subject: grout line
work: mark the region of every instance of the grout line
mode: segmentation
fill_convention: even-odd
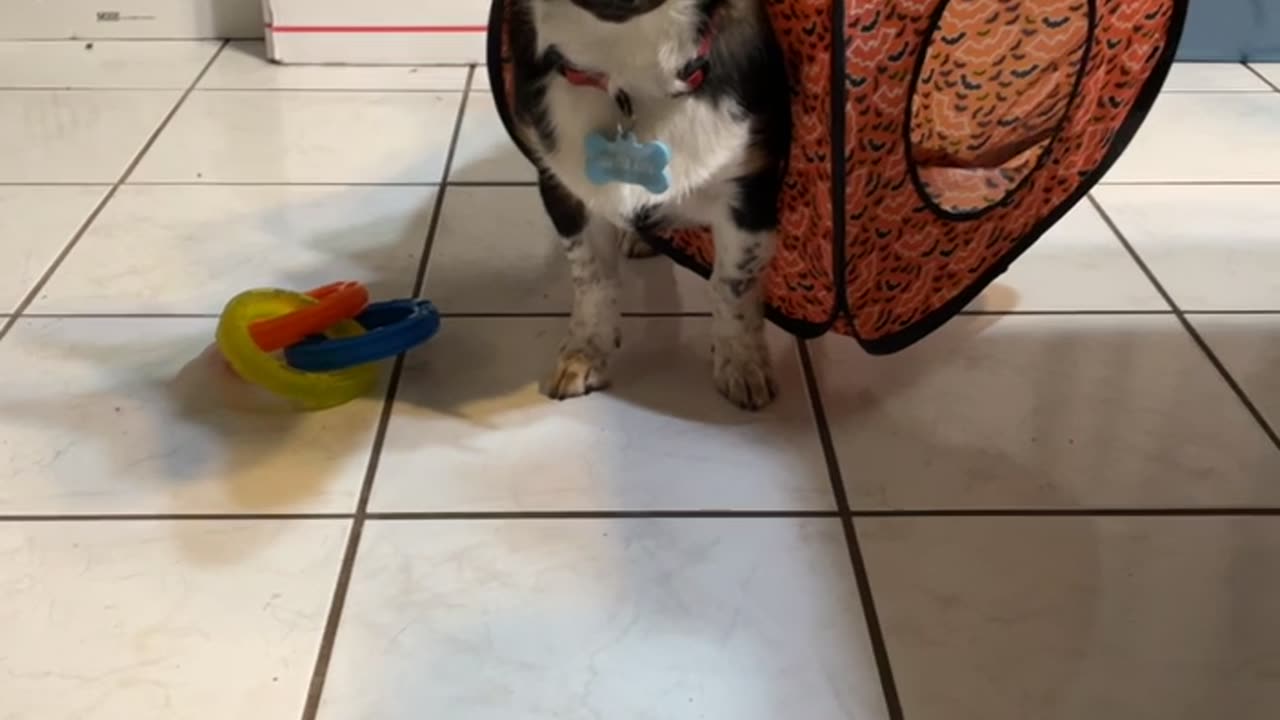
[[[1221,506],[1222,507],[1146,508],[1099,507],[1087,508],[975,508],[899,510],[895,509],[873,510],[855,510],[850,513],[854,518],[986,518],[1031,517],[1048,518],[1057,517],[1080,518],[1106,517],[1147,518],[1178,517],[1280,517],[1280,507],[1272,506],[1249,507]]]
[[[395,360],[372,444],[368,463],[351,525],[348,539],[337,577],[302,713],[301,720],[314,720],[318,713],[346,601],[351,584],[375,478],[377,474],[386,437],[393,413],[405,362],[405,354],[399,354]],[[419,295],[434,241],[445,188],[444,184],[437,195],[434,214],[424,240],[413,296]],[[465,92],[457,113],[450,145],[442,175],[442,183],[447,179],[460,137],[467,96]],[[475,70],[470,68],[467,75],[466,88],[470,89]]]
[[[462,94],[467,90],[455,88],[392,88],[284,87],[194,87],[193,92],[197,94],[218,93],[343,94],[373,95],[390,94]],[[0,86],[0,92],[14,93],[39,92],[112,93],[119,92],[172,92],[183,88],[177,87],[131,86],[93,87],[88,86]]]
[[[25,312],[22,317],[26,319],[133,319],[163,319],[167,320],[186,319],[216,319],[221,316],[217,313],[73,313],[43,312]]]
[[[0,341],[6,336],[26,310],[32,304],[60,266],[73,250],[157,140],[183,105],[195,87],[206,74],[229,43],[224,40],[212,54],[199,72],[165,115],[125,168],[123,172],[103,195],[45,271],[19,303],[13,314],[0,328]]]
[[[347,188],[383,187],[392,188],[434,188],[440,185],[436,182],[366,182],[362,181],[346,182],[302,181],[169,181],[162,180],[149,181],[133,181],[127,184],[136,187],[171,187],[190,188],[213,187],[296,187]]]
[[[1268,87],[1275,92],[1280,93],[1280,86],[1273,82],[1247,61],[1242,61],[1241,63],[1245,68],[1247,70],[1253,74]]]
[[[547,312],[510,313],[469,312],[453,313],[441,313],[442,318],[467,319],[529,319],[552,318],[567,318],[572,314],[568,312],[549,311]],[[621,316],[625,318],[704,318],[712,316],[709,311],[685,311],[683,312],[621,312]]]
[[[291,521],[346,520],[352,517],[351,513],[306,512],[293,514],[287,513],[255,512],[237,513],[231,512],[191,513],[108,513],[22,514],[0,515],[0,523],[87,522],[187,521]]]
[[[442,182],[382,181],[374,182],[362,181],[224,181],[141,180],[128,182],[129,186],[154,187],[177,187],[188,188],[211,187],[321,187],[341,188],[350,187],[358,188],[371,187],[375,188],[386,187],[435,188],[441,186]],[[478,181],[452,180],[447,183],[451,186],[474,188],[537,188],[536,182],[524,181]],[[37,185],[64,186],[109,185],[109,183],[59,182],[28,183],[20,182],[0,182],[0,186],[26,186]]]
[[[474,520],[592,520],[615,519],[768,519],[791,518],[839,518],[839,513],[833,510],[603,510],[599,511],[509,511],[487,512],[401,512],[397,511],[369,512],[366,517],[370,520],[393,521],[429,520],[433,521]]]
[[[535,188],[539,185],[536,181],[478,181],[450,180],[449,185],[458,187],[479,188],[493,187],[496,188],[518,188],[522,187]]]
[[[228,37],[224,35],[214,37],[178,37],[96,38],[92,39],[82,38],[16,37],[0,39],[0,44],[82,44],[89,42],[96,44],[168,43],[179,44],[190,43],[188,44],[223,42],[227,43],[238,42],[263,42],[263,36]]]
[[[956,314],[960,316],[987,317],[1014,316],[1131,316],[1172,315],[1172,311],[1167,309],[1159,310],[1143,309],[1127,310],[1093,309],[1071,310],[1018,310],[964,310]]]
[[[993,316],[1147,316],[1159,316],[1176,315],[1178,311],[1167,309],[1161,310],[1043,310],[983,311],[963,311],[958,315]],[[1269,315],[1280,314],[1280,310],[1274,309],[1184,309],[1180,311],[1190,315]]]
[[[1123,233],[1117,224],[1091,192],[1088,196],[1089,201],[1169,306],[1181,324],[1212,365],[1216,368],[1222,378],[1232,390],[1276,448],[1280,450],[1280,436],[1212,349],[1155,274]]]
[[[413,285],[412,296],[416,297],[421,296],[429,266],[430,257],[444,210],[444,205],[450,184],[449,180],[456,157],[456,153],[468,107],[476,70],[474,65],[467,70],[466,87],[461,100],[453,131],[453,139],[446,157],[439,189],[434,199],[435,203],[428,231],[427,243],[422,256]]]
[[[1161,95],[1267,95],[1273,92],[1271,89],[1189,89],[1185,90],[1167,89],[1161,91]]]
[[[184,86],[116,86],[102,87],[82,86],[30,85],[28,86],[0,86],[0,92],[11,93],[36,93],[59,92],[88,93],[115,93],[132,92],[169,93],[184,90]]]
[[[99,187],[104,188],[108,188],[114,183],[108,182],[57,181],[36,181],[30,182],[8,181],[0,181],[0,187],[50,187],[95,188]]]
[[[439,187],[439,182],[383,182],[351,181],[343,182],[309,181],[188,181],[143,180],[124,183],[130,186],[184,187],[260,187],[294,186],[305,187]],[[1097,187],[1228,187],[1249,186],[1272,187],[1280,185],[1280,179],[1271,180],[1106,180],[1098,183]],[[536,181],[504,180],[449,180],[449,186],[472,188],[537,188]],[[80,187],[111,186],[110,182],[74,181],[0,181],[0,187]]]
[[[833,510],[619,510],[545,511],[369,511],[364,514],[365,521],[400,522],[412,521],[437,522],[478,521],[564,521],[670,519],[738,519],[869,518],[1074,518],[1115,517],[1140,518],[1175,518],[1280,517],[1280,506],[1170,507],[1002,508],[864,509],[843,513]],[[0,523],[115,522],[288,521],[355,520],[356,512],[254,513],[214,512],[194,513],[45,514],[22,514],[0,515]]]
[[[1280,180],[1216,180],[1212,181],[1194,180],[1105,180],[1097,183],[1095,187],[1220,187],[1260,186],[1265,187],[1280,185]]]
[[[349,88],[335,87],[221,87],[201,87],[196,89],[196,93],[279,93],[302,94],[359,94],[363,95],[378,94],[442,94],[453,95],[465,93],[466,89],[454,88],[438,88],[374,87]]]
[[[960,312],[958,316],[985,317],[1087,317],[1103,316],[1126,317],[1177,316],[1177,312],[1171,309],[1159,310],[968,310]],[[119,313],[63,312],[23,312],[22,317],[26,319],[65,319],[88,320],[123,319],[154,319],[165,320],[188,319],[217,319],[221,314],[214,312],[201,313],[179,312],[169,313],[157,312]],[[441,318],[460,320],[475,319],[525,319],[568,318],[570,312],[540,312],[441,312]],[[1184,309],[1180,311],[1191,316],[1221,316],[1262,317],[1280,315],[1280,309]],[[623,312],[621,317],[634,319],[689,318],[708,318],[712,313],[701,311],[677,312]],[[0,313],[0,318],[11,317],[12,313]]]
[[[868,568],[857,535],[857,531],[844,484],[807,342],[798,340],[796,342],[820,442],[826,462],[834,498],[841,517],[848,552],[880,681],[889,720],[903,720],[904,715],[885,639],[876,607]]]

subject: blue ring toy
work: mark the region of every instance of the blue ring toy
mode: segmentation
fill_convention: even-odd
[[[360,336],[337,339],[314,337],[284,349],[286,363],[295,369],[307,372],[327,372],[344,369],[392,358],[425,342],[435,335],[440,326],[440,317],[435,307],[427,300],[396,300],[371,304],[354,320],[368,331]]]

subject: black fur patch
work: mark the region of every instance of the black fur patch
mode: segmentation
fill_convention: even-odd
[[[582,233],[586,226],[587,218],[585,205],[573,195],[554,177],[545,170],[539,173],[539,190],[545,209],[557,231],[562,237],[569,238],[574,237]]]
[[[529,7],[525,1],[515,1],[510,18],[509,34],[514,70],[514,115],[517,122],[533,128],[546,153],[555,152],[559,143],[546,101],[547,76],[558,71],[564,59],[554,49],[539,56],[537,52],[535,30]]]

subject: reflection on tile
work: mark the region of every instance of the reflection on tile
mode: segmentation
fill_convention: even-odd
[[[135,182],[242,182],[439,183],[461,97],[459,93],[245,91],[196,92],[186,102],[131,178]]]
[[[1136,137],[1104,179],[1104,182],[1131,182],[1280,181],[1280,134],[1274,131],[1280,124],[1280,93],[1169,93],[1160,97]]]
[[[1280,315],[1189,315],[1191,321],[1232,376],[1274,429],[1280,430],[1280,365]]]
[[[1262,570],[1280,565],[1280,525],[1268,518],[952,518],[859,520],[859,530],[905,716],[914,720],[1155,720],[1159,718],[1220,718],[1270,720],[1280,699],[1280,622],[1274,610],[1280,600],[1280,575]]]
[[[453,163],[450,181],[457,182],[536,182],[536,173],[530,163],[518,150],[505,129],[495,107],[492,94],[486,91],[473,91],[469,98]],[[487,82],[478,70],[475,86],[487,86]]]
[[[787,715],[813,720],[885,720],[886,715],[839,523],[834,520],[700,520],[665,520],[464,522],[375,522],[366,527],[318,718],[322,720],[465,717],[470,720],[631,718],[773,720]]]
[[[424,293],[446,311],[456,313],[526,313],[569,312],[572,292],[563,250],[534,187],[451,187],[446,195],[440,223],[432,249]],[[623,311],[636,313],[709,312],[709,291],[704,279],[664,258],[623,259]]]
[[[1167,310],[1168,306],[1101,217],[1088,202],[1081,202],[1010,266],[1009,271],[1001,277],[978,298],[970,309],[1001,312],[1032,311],[1157,310]]]
[[[207,513],[352,511],[360,489],[381,404],[381,394],[321,414],[250,413],[241,409],[252,399],[222,363],[191,363],[213,339],[214,321],[184,319],[47,319],[21,321],[0,343],[0,446],[0,513],[32,514]]]
[[[21,90],[0,92],[0,182],[17,183],[65,182],[72,183],[113,183],[118,179],[180,96],[180,91],[68,91]]]
[[[149,41],[71,40],[73,41],[0,42],[0,88],[92,88],[181,89],[188,88],[220,45],[217,41]]]
[[[4,648],[0,652],[0,691],[7,718],[180,718],[195,720],[300,716],[347,533],[345,521],[245,522],[143,522],[0,523],[0,625],[5,628]]]
[[[1265,92],[1271,89],[1242,63],[1179,62],[1174,64],[1163,88],[1167,92]]]
[[[1275,270],[1280,261],[1280,186],[1228,186],[1128,187],[1099,187],[1094,195],[1180,307],[1185,310],[1280,310],[1280,275]]]
[[[371,501],[371,510],[494,510],[832,509],[832,494],[792,341],[779,332],[770,334],[782,393],[777,403],[761,413],[742,412],[717,396],[710,378],[708,321],[701,318],[630,319],[623,326],[623,345],[612,369],[613,389],[563,403],[549,400],[538,393],[538,384],[550,370],[568,321],[563,318],[486,319],[447,319],[439,336],[411,357],[403,376]]]
[[[127,186],[121,189],[58,271],[32,308],[32,313],[217,313],[231,297],[252,287],[280,287],[302,291],[341,279],[365,281],[374,297],[385,299],[410,295],[430,222],[436,189],[428,187],[180,186]]]
[[[106,191],[107,187],[28,187],[8,186],[0,188],[0,312],[13,311],[66,245]]]
[[[922,343],[891,357],[869,358],[848,338],[830,337],[816,343],[815,362],[842,472],[853,505],[864,508],[1014,508],[1272,506],[1280,504],[1280,454],[1173,316],[1005,317],[960,317]]]
[[[465,89],[468,69],[463,67],[292,65],[277,64],[266,61],[264,45],[260,40],[231,42],[201,81],[199,87],[203,89],[284,89],[296,90],[319,89],[358,90],[386,89],[391,90],[458,91]]]

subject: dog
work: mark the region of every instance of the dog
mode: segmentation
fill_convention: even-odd
[[[778,222],[777,201],[784,175],[791,123],[786,65],[760,0],[508,0],[514,3],[509,29],[514,76],[513,132],[537,168],[540,197],[568,257],[573,290],[569,329],[544,390],[554,399],[574,398],[608,386],[610,357],[620,347],[619,258],[656,254],[643,238],[658,230],[695,225],[712,229],[716,259],[710,276],[712,371],[715,387],[733,404],[749,410],[764,408],[778,393],[765,342],[761,276],[772,259]],[[591,178],[589,144],[617,148],[632,137],[648,158],[669,151],[666,175],[654,185]]]

